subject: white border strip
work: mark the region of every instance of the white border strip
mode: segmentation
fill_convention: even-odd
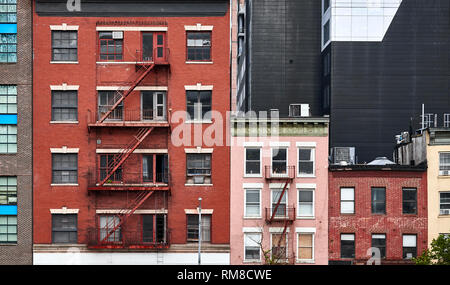
[[[314,183],[297,183],[296,186],[296,188],[301,189],[316,189],[317,187],[318,186]]]
[[[186,31],[212,31],[214,26],[212,25],[207,25],[203,26],[202,24],[198,23],[195,25],[185,25],[184,27]]]
[[[264,187],[264,183],[243,183],[243,188],[246,189],[262,189]]]
[[[137,149],[132,152],[136,154],[142,153],[161,154],[166,154],[168,153],[168,149]],[[119,153],[125,151],[122,149],[96,149],[96,153],[103,154],[108,154]]]
[[[185,149],[185,153],[187,153],[192,154],[192,153],[196,154],[199,153],[197,154],[204,153],[213,153],[214,149],[212,148],[202,148],[198,147],[200,148],[187,148]]]
[[[61,209],[50,209],[50,213],[53,214],[77,214],[79,213],[79,209],[68,209],[64,207]]]
[[[316,228],[308,227],[297,227],[296,229],[295,227],[295,232],[298,233],[316,233]]]
[[[270,147],[290,147],[291,143],[290,145],[290,142],[270,142]]]
[[[263,232],[262,228],[258,227],[243,227],[242,230],[244,233],[261,233]]]
[[[50,148],[50,152],[53,153],[64,153],[62,154],[71,153],[79,153],[79,148],[67,148],[67,146],[63,146],[62,148]]]
[[[78,25],[68,25],[65,23],[64,23],[60,25],[50,25],[50,30],[54,30],[57,31],[57,30],[64,31],[78,31],[79,27]]]
[[[64,83],[61,85],[50,85],[50,89],[53,90],[61,91],[74,90],[79,90],[80,85],[68,85]]]
[[[245,147],[262,147],[264,146],[264,142],[244,142],[243,145]]]
[[[193,90],[202,91],[213,90],[213,85],[203,85],[200,83],[195,84],[197,85],[185,85],[185,90]]]
[[[112,27],[108,26],[97,26],[96,29],[96,31],[168,31],[168,27],[148,27],[150,26],[144,27],[140,27],[120,26],[116,26]]]
[[[286,183],[270,183],[269,186],[270,189],[283,189],[285,184]],[[290,184],[289,182],[286,189],[288,190],[290,188]]]
[[[316,147],[317,145],[317,143],[315,142],[296,142],[296,146],[299,147]]]
[[[283,227],[271,227],[270,229],[269,227],[269,232],[272,233],[283,233],[284,229]],[[287,227],[286,232],[290,232],[290,228],[288,228]]]
[[[196,209],[184,209],[186,215],[187,214],[198,214],[198,210]],[[201,210],[202,214],[213,214],[214,209],[203,209]]]

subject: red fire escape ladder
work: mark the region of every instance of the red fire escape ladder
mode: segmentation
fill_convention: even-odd
[[[131,154],[142,142],[152,131],[155,128],[151,127],[152,128],[143,128],[139,129],[138,133],[134,137],[134,138],[119,154],[115,155],[113,160],[108,164],[107,173],[104,179],[100,182],[100,186],[104,185],[108,180],[114,173],[125,161]]]
[[[131,209],[122,209],[119,213],[120,222],[111,230],[108,233],[101,241],[101,243],[107,241],[110,236],[122,225],[123,225],[128,218],[130,216],[151,196],[154,192],[155,191],[151,191],[149,192],[143,192],[139,194],[131,205]],[[109,229],[109,226],[105,227]]]
[[[274,209],[273,210],[271,217],[269,221],[270,222],[272,222],[276,214],[278,208],[285,193],[287,189],[288,183],[289,185],[289,180],[287,180],[285,184],[282,192],[278,201],[277,202],[277,203]],[[285,210],[288,211],[288,209]]]
[[[109,111],[105,113],[101,119],[100,118],[99,123],[101,123],[123,102],[126,97],[131,94],[131,93],[142,81],[151,71],[155,66],[155,64],[152,64],[148,66],[148,67],[144,65],[143,67],[145,70],[133,83],[130,88],[123,93],[123,94],[119,91],[117,91],[116,95],[120,96],[119,98],[114,104]]]

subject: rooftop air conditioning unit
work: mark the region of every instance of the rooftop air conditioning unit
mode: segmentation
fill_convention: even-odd
[[[310,109],[309,104],[290,104],[289,109],[289,116],[292,117],[309,117],[310,115]]]
[[[333,150],[334,160],[334,164],[338,164],[342,165],[346,164],[348,165],[352,165],[356,163],[355,158],[355,148],[353,147],[335,147]]]

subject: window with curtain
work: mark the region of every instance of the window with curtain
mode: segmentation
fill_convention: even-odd
[[[261,234],[259,233],[245,233],[244,236],[244,247],[245,255],[244,260],[251,261],[260,261],[260,255],[261,249],[260,245],[261,241]]]
[[[212,91],[186,91],[187,111],[189,118],[186,120],[196,121],[200,121],[204,120],[208,121],[211,120],[211,113]]]
[[[258,189],[249,189],[245,190],[245,216],[248,217],[260,217],[261,215],[261,207],[260,194],[260,190]]]
[[[245,174],[248,175],[261,175],[261,149],[259,148],[246,148],[245,151]]]
[[[314,163],[315,149],[313,148],[299,148],[298,153],[299,151],[298,172],[299,176],[313,176],[314,174]]]
[[[300,189],[298,192],[299,201],[298,210],[298,216],[301,217],[310,217],[314,216],[314,190],[312,189]]]
[[[191,215],[187,215],[187,241],[198,242],[199,238],[199,215],[193,214]],[[206,214],[202,214],[202,242],[211,242],[211,215]]]
[[[211,61],[211,32],[187,32],[187,61]]]

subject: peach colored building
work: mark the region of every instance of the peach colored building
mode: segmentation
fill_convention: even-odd
[[[231,187],[230,230],[231,264],[265,264],[275,262],[294,264],[328,264],[328,135],[329,119],[321,117],[303,117],[283,119],[255,119],[233,118],[231,122]]]

